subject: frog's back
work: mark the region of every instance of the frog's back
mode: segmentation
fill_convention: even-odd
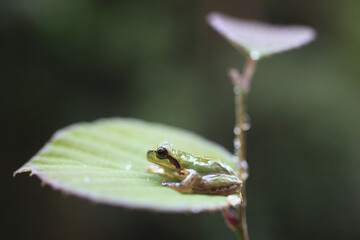
[[[231,167],[217,159],[213,158],[196,155],[183,152],[179,154],[179,158],[181,159],[181,164],[183,168],[193,169],[197,171],[198,173],[202,175],[213,174],[222,174],[235,175],[235,173]]]

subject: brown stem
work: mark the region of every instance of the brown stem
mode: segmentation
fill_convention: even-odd
[[[246,200],[245,183],[248,176],[248,173],[246,157],[246,130],[248,130],[247,113],[247,97],[250,87],[252,76],[255,70],[256,61],[248,57],[245,64],[242,76],[235,70],[231,70],[229,75],[234,85],[235,101],[236,124],[234,130],[235,136],[234,145],[235,149],[235,153],[237,157],[238,171],[239,175],[243,182],[243,186],[241,192],[243,201],[238,209],[238,224],[234,227],[238,235],[238,240],[249,240],[248,234],[246,218]]]
[[[256,61],[249,57],[246,60],[246,62],[244,68],[244,72],[242,76],[242,86],[247,95],[248,91],[249,93],[250,88],[251,80],[255,70],[256,65]]]

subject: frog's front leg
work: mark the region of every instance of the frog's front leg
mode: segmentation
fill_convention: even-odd
[[[167,171],[163,168],[156,165],[152,165],[147,168],[147,171],[153,173],[157,173],[163,176],[170,178],[175,178],[174,174],[171,174],[173,173]]]
[[[191,169],[189,169],[185,170],[189,173],[187,175],[180,183],[174,182],[167,182],[165,181],[161,184],[164,186],[169,187],[182,193],[192,193],[192,188],[195,183],[201,179],[201,177],[196,171]],[[179,174],[183,174],[185,173],[181,173]]]

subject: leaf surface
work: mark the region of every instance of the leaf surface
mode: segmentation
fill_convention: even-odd
[[[226,197],[195,194],[183,194],[161,185],[163,178],[157,174],[147,172],[147,168],[150,164],[146,159],[146,153],[148,149],[157,147],[161,142],[168,141],[178,148],[191,153],[218,158],[235,169],[232,155],[222,147],[195,134],[181,129],[134,119],[114,118],[112,119],[104,119],[89,123],[80,123],[72,125],[56,132],[52,138],[32,159],[14,173],[29,172],[38,176],[43,182],[57,189],[76,196],[86,198],[96,202],[132,208],[169,212],[195,212],[216,210],[229,205]]]
[[[254,21],[238,19],[221,13],[214,12],[207,15],[207,20],[210,25],[224,37],[228,40],[239,50],[243,52],[254,60],[257,60],[263,57],[295,48],[299,47],[313,40],[316,34],[314,30],[310,27],[297,25],[287,26],[273,25],[265,23]]]

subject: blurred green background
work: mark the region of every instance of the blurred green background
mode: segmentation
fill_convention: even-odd
[[[113,116],[134,117],[189,129],[223,145],[232,151],[232,131],[234,119],[232,88],[225,72],[231,67],[242,67],[244,58],[204,22],[205,14],[214,10],[240,17],[285,24],[302,24],[314,27],[318,33],[318,39],[306,47],[262,60],[258,65],[249,101],[249,112],[252,119],[252,129],[248,133],[248,159],[250,166],[250,177],[248,181],[248,223],[251,240],[337,239],[348,240],[360,239],[360,160],[360,66],[360,1],[323,1],[247,0],[170,1],[58,0],[0,0],[0,62],[1,96],[2,208],[2,235],[9,239],[134,239],[154,238],[161,239],[235,239],[235,235],[226,227],[220,213],[204,213],[196,215],[157,214],[94,204],[53,190],[49,186],[41,187],[39,179],[22,174],[13,179],[12,173],[30,158],[47,141],[54,131],[72,123]]]

